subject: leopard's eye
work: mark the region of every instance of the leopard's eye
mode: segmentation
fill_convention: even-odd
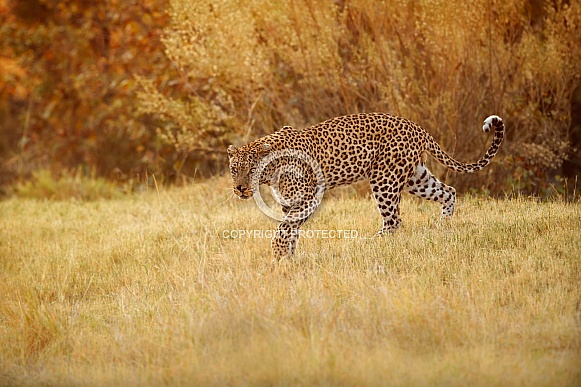
[[[235,167],[231,167],[230,169],[232,174],[236,174],[237,172],[237,168]]]
[[[254,173],[256,168],[255,169],[254,167],[250,169],[250,173]]]

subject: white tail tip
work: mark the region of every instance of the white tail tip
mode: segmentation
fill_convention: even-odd
[[[502,122],[502,119],[498,116],[494,115],[491,115],[484,120],[483,131],[485,132],[489,132],[494,125],[495,127],[498,122]]]

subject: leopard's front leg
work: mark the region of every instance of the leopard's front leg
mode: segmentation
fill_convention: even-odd
[[[300,230],[300,225],[305,222],[296,223],[298,222],[288,222],[283,221],[279,225],[273,238],[271,244],[273,251],[274,260],[279,261],[286,258],[290,258],[295,252]]]
[[[293,160],[299,164],[287,166],[277,178],[271,186],[273,190],[273,195],[282,206],[284,215],[277,229],[277,231],[271,243],[275,260],[279,260],[290,257],[294,254],[298,240],[301,227],[316,209],[320,203],[325,188],[323,179],[321,184],[317,179],[316,171],[308,168],[299,160]]]
[[[283,209],[285,215],[278,227],[274,237],[271,243],[275,260],[279,261],[285,258],[290,258],[295,252],[300,233],[300,227],[303,225],[313,212],[315,208],[311,208],[308,204],[312,206],[316,204],[314,201],[306,201],[301,207],[288,209]]]

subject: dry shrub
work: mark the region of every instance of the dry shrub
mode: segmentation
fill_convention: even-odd
[[[13,190],[13,194],[19,197],[23,198],[45,200],[73,200],[91,201],[101,199],[113,199],[122,197],[123,193],[120,187],[102,178],[97,177],[94,173],[88,174],[84,173],[80,168],[75,171],[63,171],[60,176],[56,176],[48,170],[41,169],[32,173],[32,178],[26,181],[15,184]]]
[[[568,154],[567,135],[571,117],[570,96],[581,74],[581,6],[578,2],[541,4],[532,0],[504,1],[482,0],[471,2],[434,0],[373,2],[358,0],[319,2],[310,0],[274,1],[224,1],[172,0],[170,9],[171,25],[165,32],[164,42],[167,56],[183,71],[189,93],[180,101],[165,98],[143,79],[144,92],[140,95],[144,112],[163,114],[167,125],[160,129],[164,137],[184,152],[211,147],[218,149],[229,142],[243,143],[286,125],[301,127],[335,116],[357,112],[383,111],[407,117],[425,126],[451,154],[463,161],[473,161],[481,156],[489,141],[479,130],[481,121],[490,114],[498,114],[505,119],[509,138],[493,166],[480,174],[468,177],[447,176],[447,180],[462,189],[477,186],[499,194],[517,175],[520,167],[532,172],[522,188],[539,194],[546,180]],[[545,147],[551,159],[542,169],[530,161],[536,159],[538,147]]]
[[[164,177],[178,170],[171,146],[161,146],[149,118],[138,115],[135,95],[139,87],[132,74],[141,74],[151,79],[167,94],[172,94],[163,85],[174,84],[177,76],[164,53],[160,38],[169,18],[165,12],[168,0],[149,0],[141,2],[67,0],[62,2],[39,0],[0,1],[0,195],[9,194],[12,186],[23,180],[34,179],[33,172],[46,170],[55,175],[79,168],[94,171],[99,176],[125,185],[139,174],[154,173]]]

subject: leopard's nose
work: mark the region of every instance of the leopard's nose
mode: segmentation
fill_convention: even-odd
[[[237,187],[236,185],[236,189],[241,192],[242,192],[243,188],[242,185],[238,185]]]

